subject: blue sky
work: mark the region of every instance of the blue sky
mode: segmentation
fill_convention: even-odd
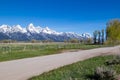
[[[60,32],[71,32],[82,33],[86,32],[91,33],[95,30],[98,29],[104,29],[106,26],[106,22],[107,22],[112,19],[116,18],[120,18],[120,0],[0,0],[0,25],[5,24],[12,25],[10,26],[19,24],[24,27],[26,26],[30,23],[32,23],[36,26],[39,25],[42,27],[48,26],[50,28]]]

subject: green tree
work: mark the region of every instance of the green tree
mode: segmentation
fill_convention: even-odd
[[[114,43],[118,42],[117,43],[120,41],[120,20],[116,19],[117,20],[112,20],[107,23],[106,33],[106,37],[107,41]]]
[[[108,37],[109,31],[107,26],[106,31],[106,40],[108,40]]]
[[[92,39],[90,38],[89,37],[86,41],[87,44],[91,44],[92,43]]]
[[[77,39],[70,39],[70,42],[73,43],[79,43],[79,40]]]
[[[36,43],[38,41],[34,39],[33,40],[32,38],[31,43]]]

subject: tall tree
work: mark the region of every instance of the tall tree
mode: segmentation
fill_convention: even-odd
[[[102,37],[101,41],[103,45],[104,42],[104,29],[102,29],[101,34],[101,39]]]
[[[94,44],[98,43],[97,42],[97,38],[98,32],[97,30],[93,32],[93,34]]]
[[[106,35],[107,41],[118,42],[120,41],[120,20],[116,19],[118,20],[113,20],[108,22],[107,24],[106,33],[107,37]]]
[[[108,37],[109,31],[107,26],[106,31],[106,40],[108,40]]]
[[[101,42],[101,33],[102,32],[98,31],[98,44],[102,43]]]

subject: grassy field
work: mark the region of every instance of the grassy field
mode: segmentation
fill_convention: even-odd
[[[10,60],[19,59],[31,57],[40,56],[54,54],[59,53],[64,50],[75,49],[82,49],[82,50],[95,48],[102,47],[104,46],[102,45],[89,45],[79,44],[63,43],[51,43],[47,44],[35,43],[15,43],[11,44],[0,44],[0,61],[6,61]]]
[[[33,77],[28,80],[91,80],[89,76],[94,74],[94,70],[99,66],[103,65],[106,66],[105,63],[106,60],[109,60],[113,58],[113,56],[100,56],[102,57],[97,57],[85,60],[86,61],[82,61],[66,66],[61,68],[48,72],[44,73],[41,75],[34,77]],[[113,69],[117,71],[117,74],[120,74],[120,64],[118,65],[112,66]]]

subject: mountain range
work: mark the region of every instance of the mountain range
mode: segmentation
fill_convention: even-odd
[[[24,41],[29,41],[34,39],[37,40],[49,40],[58,41],[62,41],[66,40],[73,39],[73,38],[81,40],[84,39],[84,40],[92,37],[91,36],[89,33],[80,34],[82,35],[72,32],[57,32],[54,30],[49,29],[48,27],[44,28],[43,28],[39,26],[35,27],[31,22],[26,28],[24,28],[19,25],[12,26],[6,25],[1,25],[0,28],[0,40],[11,39],[11,40]]]

